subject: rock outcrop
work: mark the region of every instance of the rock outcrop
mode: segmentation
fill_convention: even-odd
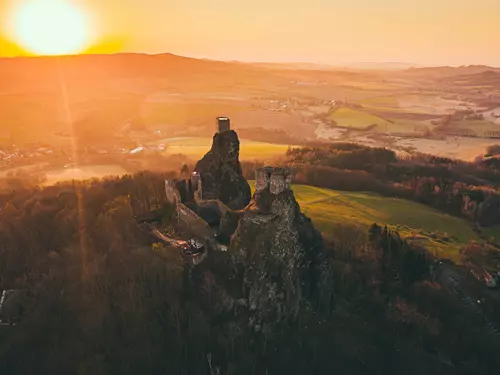
[[[213,200],[219,208],[220,219],[216,231],[216,239],[224,245],[223,250],[211,252],[206,261],[190,271],[189,276],[195,291],[214,316],[237,313],[244,325],[248,323],[256,330],[266,331],[277,322],[295,319],[304,308],[331,307],[331,280],[325,259],[322,236],[314,227],[310,219],[302,213],[291,189],[291,172],[285,168],[267,167],[256,170],[256,192],[252,198],[249,185],[243,176],[239,160],[239,141],[236,132],[229,129],[229,124],[218,122],[218,132],[214,135],[211,150],[196,164],[190,184],[197,187],[194,200],[201,206]]]
[[[213,143],[210,150],[196,165],[194,170],[200,174],[203,199],[218,199],[232,209],[242,209],[248,204],[251,198],[251,191],[248,183],[243,176],[239,159],[239,140],[235,131],[231,130],[225,132],[215,134],[213,138]]]
[[[256,326],[281,320],[295,317],[302,305],[321,299],[320,292],[325,290],[325,285],[330,284],[324,259],[322,236],[314,227],[310,219],[302,213],[292,191],[287,190],[277,195],[272,194],[269,190],[256,193],[240,220],[237,229],[232,238],[229,250],[232,265],[239,275],[234,278],[242,283],[243,296],[246,300]]]

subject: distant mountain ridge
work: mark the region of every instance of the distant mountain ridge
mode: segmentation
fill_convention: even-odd
[[[270,68],[290,70],[333,70],[339,68],[333,65],[316,63],[306,62],[274,63],[276,62],[257,62],[255,63],[240,63],[243,64],[247,64],[252,65],[257,67]]]
[[[353,63],[335,64],[335,67],[341,67],[363,69],[390,70],[402,70],[414,68],[423,68],[424,66],[419,64],[403,62],[351,62]]]
[[[415,75],[421,75],[434,76],[438,75],[442,77],[458,76],[462,75],[466,75],[479,74],[490,71],[491,72],[500,72],[500,68],[483,65],[467,65],[455,67],[447,66],[428,67],[416,68],[411,68],[405,71],[408,73]]]
[[[478,73],[462,74],[457,76],[451,77],[451,80],[454,84],[464,86],[476,86],[493,87],[500,88],[500,68],[495,70],[486,70]]]
[[[341,69],[343,70],[347,69],[374,70],[402,70],[412,68],[424,67],[423,66],[416,64],[401,62],[381,62],[377,63],[365,62],[341,63],[336,63],[328,64],[324,63],[302,62],[277,63],[271,62],[258,62],[256,63],[249,63],[253,65],[268,68],[292,69],[307,70],[337,70]]]
[[[204,58],[191,57],[169,53],[150,54],[146,53],[122,52],[124,53],[104,54],[93,54],[50,56],[34,56],[0,57],[0,67],[4,66],[14,61],[28,64],[32,61],[44,62],[45,61],[53,61],[57,59],[61,61],[76,62],[99,61],[100,63],[107,62],[115,62],[126,58],[129,63],[136,62],[140,59],[142,63],[150,63],[154,61],[164,63],[181,63],[189,65],[191,67],[198,64],[212,65],[242,67],[240,66],[263,68],[309,70],[363,69],[386,70],[408,70],[414,72],[451,72],[463,74],[470,73],[468,74],[478,73],[489,70],[496,71],[500,71],[500,67],[495,67],[484,65],[440,66],[427,66],[420,64],[404,62],[358,62],[336,63],[296,62],[245,62],[234,60],[230,61],[226,60],[219,60]]]

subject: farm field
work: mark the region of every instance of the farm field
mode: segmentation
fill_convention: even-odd
[[[315,225],[320,231],[328,233],[332,226],[343,223],[353,223],[367,228],[374,223],[387,226],[398,231],[403,238],[420,243],[439,257],[448,258],[457,261],[459,256],[459,249],[471,240],[478,239],[470,224],[465,220],[442,213],[430,207],[414,202],[402,199],[383,197],[377,194],[368,192],[355,192],[331,190],[304,185],[294,185],[292,188],[303,212],[312,219]],[[495,229],[491,229],[488,233],[494,237],[498,234]],[[251,181],[252,191],[255,183]]]
[[[63,169],[51,170],[46,172],[46,185],[52,185],[60,181],[73,180],[82,180],[96,178],[102,178],[108,176],[118,176],[126,174],[127,172],[124,168],[118,165],[89,165]]]
[[[483,138],[465,137],[449,137],[444,140],[440,140],[417,138],[401,138],[397,139],[397,144],[401,147],[411,147],[420,152],[452,158],[458,158],[463,160],[472,161],[476,157],[484,152],[485,148],[493,143],[491,140]]]
[[[353,109],[345,107],[342,107],[335,110],[330,116],[331,119],[336,122],[338,126],[356,128],[361,130],[375,124],[379,125],[385,125],[389,122],[377,116],[370,114],[366,112]]]
[[[500,125],[489,121],[483,120],[476,120],[472,121],[456,121],[451,124],[457,129],[467,130],[479,137],[486,137],[489,133],[496,132],[500,131]]]
[[[440,115],[446,114],[458,109],[465,109],[471,106],[476,109],[471,103],[466,103],[456,100],[446,99],[434,94],[426,93],[428,94],[421,94],[401,95],[396,98],[398,107],[408,112],[421,113]]]
[[[165,153],[170,154],[182,154],[191,158],[200,158],[204,156],[211,147],[213,139],[210,137],[179,137],[177,138],[169,138],[154,142],[157,143],[164,143],[166,147]],[[258,159],[260,160],[271,159],[282,156],[287,152],[288,145],[277,144],[240,139],[240,160],[253,160]],[[295,145],[289,145],[292,147],[300,147]]]
[[[391,123],[386,123],[386,125],[378,126],[377,130],[382,132],[397,133],[410,133],[421,132],[429,127],[423,122],[411,120],[400,119],[396,119]]]
[[[364,106],[368,107],[383,108],[394,108],[392,107],[398,108],[398,102],[396,97],[394,96],[376,96],[374,97],[368,98],[361,101],[359,102]]]

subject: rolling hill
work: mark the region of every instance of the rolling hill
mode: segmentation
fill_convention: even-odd
[[[492,69],[477,73],[460,75],[452,78],[453,83],[459,86],[470,86],[478,88],[491,87],[500,88],[500,69]]]

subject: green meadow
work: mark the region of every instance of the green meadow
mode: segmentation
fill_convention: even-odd
[[[366,192],[355,192],[324,189],[305,185],[294,185],[292,188],[303,213],[310,217],[321,232],[327,233],[336,226],[346,223],[357,224],[367,229],[371,224],[386,225],[390,228],[398,231],[403,238],[422,244],[437,256],[457,260],[460,248],[470,241],[479,239],[466,220],[445,214],[425,205],[403,199],[384,197],[374,193]],[[255,184],[251,180],[252,190]],[[491,234],[495,235],[496,231],[492,230]]]

